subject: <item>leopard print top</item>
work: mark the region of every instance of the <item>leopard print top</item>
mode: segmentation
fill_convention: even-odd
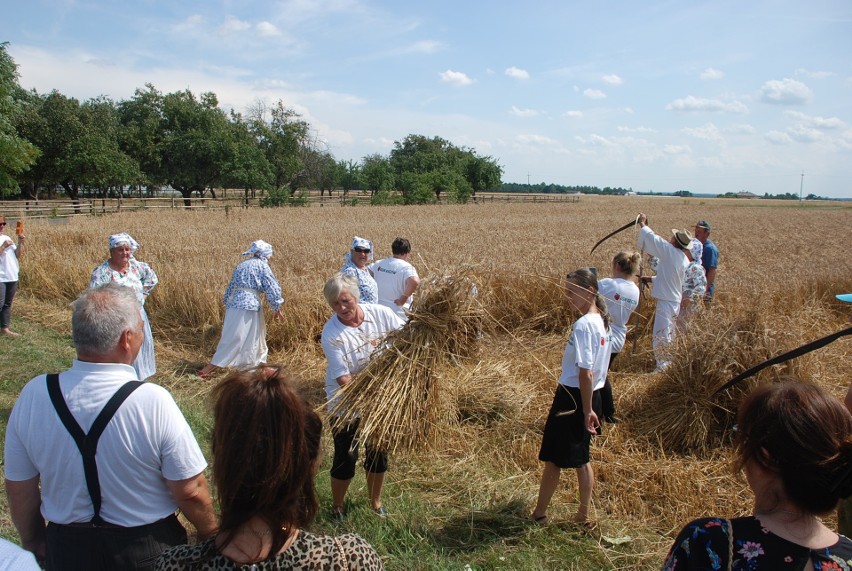
[[[215,546],[213,538],[196,545],[182,545],[168,549],[159,556],[155,567],[157,571],[215,571],[234,570],[255,571],[278,570],[325,571],[382,571],[384,567],[381,559],[372,546],[357,534],[348,534],[337,537],[317,535],[301,529],[292,545],[278,555],[261,562],[239,566],[221,554]]]

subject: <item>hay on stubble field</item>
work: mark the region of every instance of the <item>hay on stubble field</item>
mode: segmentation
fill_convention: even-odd
[[[464,483],[460,470],[488,493],[482,501],[529,500],[537,487],[540,434],[572,318],[567,312],[557,285],[566,272],[588,264],[607,269],[614,251],[633,248],[635,236],[625,231],[588,256],[593,242],[641,210],[650,214],[655,230],[688,226],[701,217],[713,221],[712,237],[722,251],[716,299],[709,315],[731,322],[748,318],[748,309],[759,308],[765,332],[778,352],[823,335],[849,318],[845,308],[832,300],[833,293],[852,290],[852,260],[825,249],[816,229],[848,225],[850,211],[797,209],[794,217],[786,204],[776,209],[726,202],[595,197],[574,205],[515,205],[363,209],[279,209],[264,211],[133,213],[75,220],[63,227],[28,221],[29,251],[22,270],[21,304],[36,296],[32,317],[67,332],[68,303],[86,286],[91,269],[107,257],[106,236],[126,230],[142,243],[140,259],[153,264],[161,279],[148,306],[164,375],[176,361],[210,358],[222,320],[221,296],[240,253],[253,239],[264,238],[277,249],[271,263],[287,298],[285,323],[269,322],[270,361],[293,365],[317,399],[322,392],[324,361],[315,338],[330,314],[320,294],[323,281],[338,269],[353,234],[372,237],[380,254],[398,234],[406,235],[414,246],[415,262],[424,278],[452,274],[457,265],[471,265],[480,284],[484,308],[501,326],[485,326],[486,342],[480,343],[478,359],[441,371],[451,383],[466,379],[477,362],[500,364],[507,376],[481,367],[476,375],[492,379],[478,404],[476,390],[456,399],[480,414],[467,417],[446,439],[448,473],[430,475]],[[728,451],[723,437],[698,455],[667,451],[654,427],[636,428],[630,402],[644,397],[650,406],[661,406],[645,394],[662,378],[651,373],[649,336],[642,336],[616,361],[615,386],[623,423],[607,429],[592,451],[599,482],[594,500],[598,515],[618,521],[641,520],[664,533],[709,510],[719,514],[738,514],[749,505],[745,484],[732,476],[724,462]],[[840,396],[851,375],[848,342],[839,343],[805,359],[799,369]],[[721,337],[722,351],[736,351],[729,359],[744,368],[753,364],[745,358],[751,348]],[[577,489],[569,478],[554,500],[554,509],[569,512]],[[195,395],[198,385],[184,379],[169,386]],[[687,383],[680,390],[689,393],[695,386]],[[510,401],[498,403],[502,391]],[[650,311],[650,302],[639,313]]]

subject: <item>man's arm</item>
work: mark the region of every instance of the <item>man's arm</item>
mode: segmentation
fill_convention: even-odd
[[[218,520],[213,510],[212,502],[206,478],[202,472],[196,476],[188,479],[175,481],[166,480],[169,490],[182,512],[197,530],[199,539],[205,539],[214,535],[218,529]]]
[[[709,291],[714,282],[716,274],[717,268],[713,267],[706,272],[707,290]]]
[[[420,280],[418,276],[411,276],[406,279],[405,284],[405,288],[401,296],[396,300],[394,300],[394,303],[399,306],[404,305],[410,296],[416,291],[419,286]]]
[[[39,485],[40,475],[31,479],[22,481],[15,481],[5,480],[5,485],[11,517],[20,537],[22,547],[34,554],[39,564],[44,565],[46,550],[46,543],[45,522],[40,512],[41,498]]]

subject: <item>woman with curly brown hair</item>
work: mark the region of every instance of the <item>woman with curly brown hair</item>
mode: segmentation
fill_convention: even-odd
[[[252,569],[342,569],[370,571],[384,569],[380,557],[368,543],[354,533],[337,537],[317,535],[307,531],[318,509],[313,479],[321,462],[320,447],[322,423],[317,414],[307,406],[293,388],[290,373],[285,369],[265,367],[231,374],[215,387],[214,427],[212,441],[213,473],[221,514],[220,530],[215,537],[194,546],[180,546],[164,552],[158,561],[158,570],[207,570],[236,569],[249,564]]]

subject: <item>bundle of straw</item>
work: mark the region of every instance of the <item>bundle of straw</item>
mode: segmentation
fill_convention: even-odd
[[[734,375],[763,360],[773,352],[774,343],[758,313],[754,311],[732,322],[725,317],[706,312],[695,316],[701,322],[695,322],[687,332],[677,337],[671,348],[671,364],[647,390],[644,395],[627,404],[628,414],[637,433],[658,444],[666,451],[681,453],[705,453],[729,441],[737,409],[744,396],[762,380],[769,378],[770,370],[714,396],[714,392]]]
[[[360,417],[359,438],[381,449],[392,452],[418,449],[428,445],[437,433],[436,428],[443,423],[452,422],[455,415],[449,394],[442,385],[447,377],[437,373],[448,363],[458,362],[474,353],[480,336],[483,312],[477,298],[477,290],[468,274],[462,274],[457,277],[448,277],[422,284],[405,326],[387,336],[385,349],[375,352],[370,362],[344,389],[330,414],[344,424]]]

